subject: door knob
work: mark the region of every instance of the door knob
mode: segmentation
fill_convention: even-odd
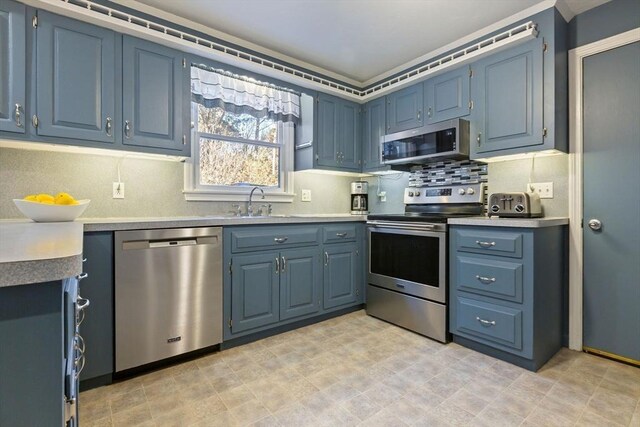
[[[596,219],[590,219],[588,222],[588,224],[589,228],[595,231],[597,231],[601,230],[602,226],[602,224],[600,220]]]

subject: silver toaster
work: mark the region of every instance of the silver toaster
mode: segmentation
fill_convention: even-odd
[[[535,193],[519,192],[512,192],[508,193],[494,193],[489,196],[488,216],[509,217],[523,217],[530,218],[542,216],[542,210],[539,195]]]

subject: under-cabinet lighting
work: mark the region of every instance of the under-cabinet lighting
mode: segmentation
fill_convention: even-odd
[[[564,154],[568,154],[561,151],[553,149],[539,151],[523,153],[508,155],[474,159],[475,161],[487,163],[494,163],[514,160],[529,159],[535,156],[536,158],[545,157],[555,156]]]

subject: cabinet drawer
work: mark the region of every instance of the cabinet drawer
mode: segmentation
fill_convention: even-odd
[[[459,290],[502,299],[519,303],[523,303],[523,264],[516,262],[512,262],[457,256],[455,260],[455,267],[457,270],[457,277],[455,285]]]
[[[466,298],[458,297],[456,301],[456,309],[455,330],[466,334],[475,336],[491,342],[496,343],[522,351],[522,311],[498,305],[478,301]]]
[[[323,243],[333,243],[349,241],[354,241],[356,238],[356,233],[357,233],[355,224],[344,224],[346,225],[325,226],[323,230]]]
[[[459,229],[455,231],[456,245],[456,250],[459,251],[471,252],[521,258],[522,257],[523,237],[522,233],[492,230],[464,229]]]
[[[231,248],[233,253],[267,249],[285,247],[314,245],[319,243],[320,227],[294,227],[287,227],[252,228],[233,230],[231,233]]]

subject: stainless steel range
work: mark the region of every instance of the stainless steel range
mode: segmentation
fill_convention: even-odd
[[[435,188],[407,188],[404,195],[405,213],[395,215],[381,214],[368,216],[369,261],[368,266],[367,308],[368,314],[382,319],[442,342],[447,342],[448,252],[447,219],[451,217],[482,215],[487,190],[484,183],[442,186]]]

